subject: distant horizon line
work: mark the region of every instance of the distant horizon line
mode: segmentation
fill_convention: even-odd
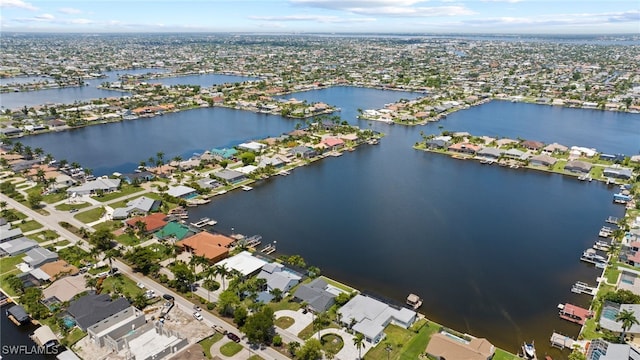
[[[314,31],[306,32],[302,31],[282,32],[266,32],[244,31],[52,31],[46,31],[40,30],[36,31],[24,30],[2,30],[0,33],[5,34],[40,34],[44,35],[73,34],[79,35],[94,34],[206,34],[243,35],[375,35],[424,36],[442,36],[446,35],[467,36],[534,36],[549,37],[553,36],[578,37],[611,36],[625,36],[640,37],[639,33],[628,32],[614,33],[549,33],[527,32],[507,32],[503,33],[499,32],[330,32]]]

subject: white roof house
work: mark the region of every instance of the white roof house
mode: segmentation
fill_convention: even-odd
[[[99,190],[107,192],[116,191],[119,186],[121,181],[120,179],[102,178],[97,178],[97,179],[85,182],[85,183],[78,186],[68,188],[67,191],[68,194],[86,195],[94,193]]]
[[[267,262],[263,260],[253,256],[248,251],[244,251],[236,255],[223,260],[217,263],[216,265],[223,266],[223,265],[228,269],[236,270],[245,276],[248,276],[256,272],[262,268]]]
[[[175,197],[182,197],[187,196],[196,192],[196,190],[190,187],[182,185],[179,185],[174,187],[170,187],[168,191],[167,192],[168,195]]]
[[[259,152],[264,148],[266,148],[266,145],[261,143],[255,142],[251,141],[253,142],[239,144],[238,147],[239,149],[257,152]]]
[[[147,213],[155,209],[160,204],[160,200],[155,200],[145,196],[132,200],[127,203],[126,207],[122,208],[115,208],[112,217],[114,219],[122,219],[127,218],[130,214],[134,212],[141,213]]]
[[[33,240],[29,239],[25,237],[20,237],[0,244],[0,254],[7,254],[8,256],[12,256],[20,254],[39,246],[37,242]]]
[[[235,169],[235,170],[244,174],[247,175],[253,172],[258,169],[258,167],[254,165],[248,165],[238,168]]]
[[[415,321],[417,315],[415,311],[410,310],[406,308],[396,308],[373,298],[358,294],[340,309],[338,311],[341,316],[341,322],[347,326],[352,323],[352,318],[356,322],[352,329],[364,335],[366,341],[373,343],[379,342],[383,337],[385,327],[391,323],[407,328]]]

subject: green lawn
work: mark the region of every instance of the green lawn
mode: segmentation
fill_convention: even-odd
[[[243,349],[243,346],[237,343],[233,342],[228,342],[220,347],[220,351],[222,355],[229,357],[233,356],[239,352]]]
[[[356,291],[356,290],[344,284],[338,282],[332,279],[322,276],[320,277],[327,282],[329,284],[349,293]]]
[[[334,334],[327,334],[321,337],[322,347],[323,351],[330,351],[334,354],[336,354],[342,349],[344,345],[344,341],[341,337]]]
[[[497,348],[495,354],[493,358],[493,360],[516,360],[520,358],[518,356],[507,352],[501,349]]]
[[[74,218],[86,224],[86,223],[90,223],[99,220],[103,215],[105,211],[102,207],[97,207],[74,215]]]
[[[3,210],[2,211],[2,216],[10,221],[9,219],[13,219],[20,220],[27,218],[27,216],[19,211],[15,209],[5,209]]]
[[[283,329],[286,329],[293,325],[295,321],[293,318],[285,316],[281,317],[280,317],[275,320],[274,325],[275,325]]]
[[[313,335],[320,330],[328,328],[340,328],[332,322],[328,327],[323,327],[319,329],[314,329],[313,324],[314,323],[310,324],[301,331],[298,335],[301,339],[307,340],[308,339]]]
[[[66,203],[60,204],[55,206],[55,209],[62,211],[68,211],[74,209],[81,209],[86,207],[91,206],[91,203],[82,202],[80,203],[72,203],[70,204]]]
[[[43,196],[43,202],[50,204],[58,202],[63,200],[67,198],[68,197],[65,191],[61,192],[59,192],[48,194]]]
[[[0,275],[3,275],[8,272],[15,270],[17,270],[16,265],[22,262],[22,258],[26,255],[22,254],[20,255],[16,255],[16,256],[0,258]]]
[[[23,232],[27,232],[39,229],[43,227],[43,225],[38,222],[34,220],[30,220],[25,222],[21,222],[18,226]]]
[[[15,268],[14,270],[10,270],[6,272],[2,275],[0,277],[0,287],[4,290],[5,290],[7,294],[14,297],[18,295],[12,289],[7,282],[6,279],[8,276],[14,274],[14,275],[18,275],[22,272]]]
[[[106,228],[111,231],[116,230],[122,227],[123,225],[121,221],[115,220],[111,220],[103,222],[97,224],[93,226],[94,229],[99,230],[103,228]]]
[[[135,235],[131,236],[125,233],[116,237],[116,241],[121,244],[128,246],[132,246],[136,245],[140,243],[140,241]]]
[[[44,242],[54,240],[58,238],[59,234],[53,230],[47,229],[40,232],[30,235],[29,238],[30,238],[37,241],[38,242]]]
[[[53,246],[60,247],[65,246],[70,244],[70,241],[65,239],[65,240],[60,241],[53,244]]]
[[[386,359],[403,360],[411,360],[418,359],[420,355],[424,353],[431,336],[442,328],[439,324],[421,319],[411,329],[419,329],[417,333],[413,330],[409,330],[393,325],[389,325],[385,330],[386,338],[380,343],[365,355],[365,360],[382,360]],[[387,352],[387,347],[391,348],[390,352]]]
[[[71,346],[80,340],[85,336],[86,336],[86,333],[76,327],[65,337],[63,341],[67,346]]]
[[[264,360],[263,358],[258,355],[253,355],[249,357],[248,360]]]
[[[276,303],[269,303],[268,306],[274,310],[274,312],[281,310],[289,310],[296,311],[300,309],[301,308],[301,304],[297,302],[291,301],[291,297],[288,297]]]
[[[200,341],[199,343],[202,348],[203,351],[208,359],[212,359],[213,358],[210,352],[210,349],[213,344],[221,340],[221,339],[225,336],[221,334],[216,332],[211,336]]]
[[[133,194],[139,192],[146,191],[140,187],[136,187],[129,185],[123,185],[119,191],[114,192],[102,195],[103,196],[93,196],[92,198],[103,203],[117,199],[121,197]]]
[[[83,266],[83,263],[88,263],[94,261],[87,251],[83,250],[77,246],[72,246],[59,250],[58,253],[60,258],[75,266]]]
[[[102,285],[103,291],[107,291],[112,293],[117,292],[121,294],[126,294],[132,297],[134,297],[140,294],[144,293],[143,289],[140,289],[133,280],[126,276],[121,274],[116,274],[116,275],[108,277],[105,279]]]

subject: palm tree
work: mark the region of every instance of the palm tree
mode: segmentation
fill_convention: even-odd
[[[97,279],[94,277],[89,275],[85,275],[85,279],[86,279],[85,283],[86,287],[90,288],[91,289],[96,289],[97,283]]]
[[[217,273],[217,271],[216,267],[206,267],[204,271],[203,270],[203,274],[205,277],[209,282],[213,280]],[[210,302],[210,291],[208,286],[204,286],[207,288],[207,294],[208,296],[207,301]]]
[[[163,162],[164,153],[160,151],[161,152],[157,152],[156,156],[158,161],[162,166]]]
[[[616,322],[622,322],[622,331],[620,341],[623,342],[627,331],[635,324],[638,325],[640,323],[635,316],[633,312],[625,309],[621,311],[617,314],[615,318]]]
[[[362,358],[361,353],[361,351],[364,346],[364,337],[361,333],[357,333],[355,337],[353,339],[354,347],[355,345],[358,350],[359,354],[359,359],[361,359]]]
[[[214,266],[215,272],[216,270],[216,275],[219,275],[222,279],[222,290],[224,291],[226,286],[225,285],[225,281],[226,277],[230,274],[230,270],[226,267],[226,264],[221,264],[223,265],[218,265]]]
[[[111,271],[113,268],[112,263],[113,259],[120,255],[120,254],[119,250],[118,250],[114,248],[107,250],[104,254],[104,259],[106,259],[109,263],[109,267]]]
[[[274,301],[277,302],[281,301],[282,300],[283,292],[282,290],[278,288],[275,288],[270,291],[270,294],[274,297]]]

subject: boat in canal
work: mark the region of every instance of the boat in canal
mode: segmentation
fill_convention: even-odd
[[[583,282],[578,281],[572,286],[571,291],[572,292],[578,294],[585,294],[595,296],[597,289],[596,287],[593,287]]]
[[[411,293],[413,294],[409,294],[406,300],[406,304],[414,310],[414,311],[421,307],[423,303],[423,300],[418,295]]]
[[[531,341],[531,343],[524,342],[522,346],[522,354],[525,359],[532,360],[537,360],[537,356],[534,341]]]
[[[607,260],[604,256],[598,255],[595,249],[591,248],[585,250],[579,260],[589,263],[593,264],[599,267],[606,265]]]

